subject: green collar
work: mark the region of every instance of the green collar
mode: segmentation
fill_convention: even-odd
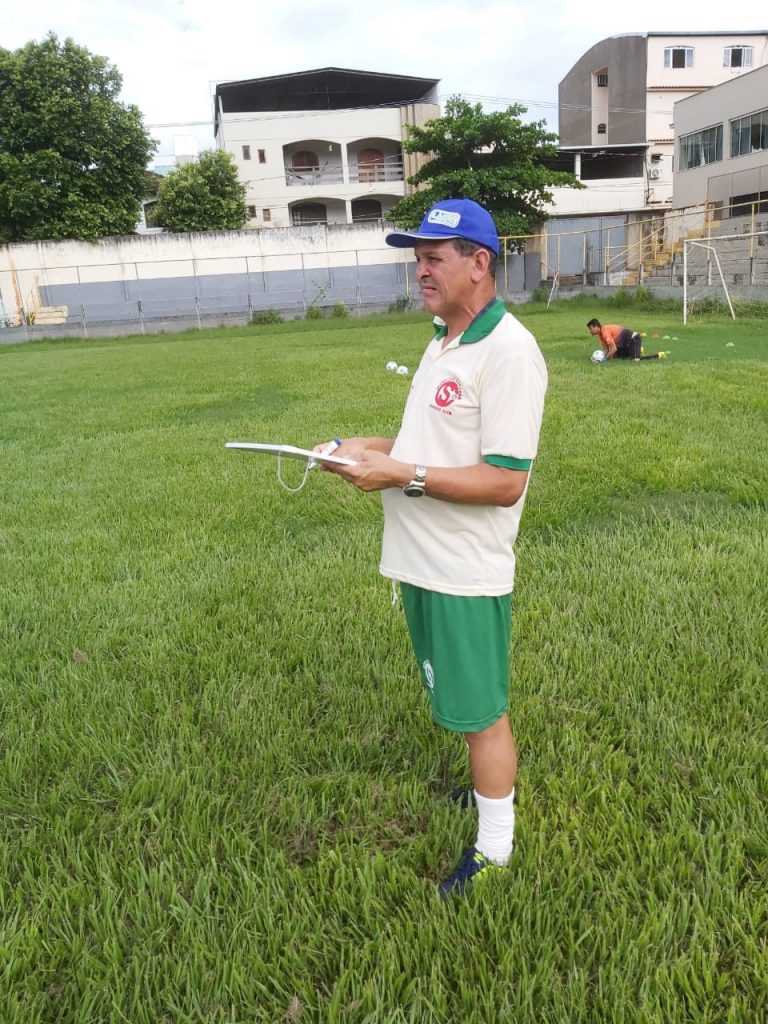
[[[483,339],[495,329],[507,311],[505,305],[501,300],[494,298],[474,318],[462,334],[460,338],[460,344],[471,344]],[[446,325],[441,325],[435,335],[435,340],[441,341],[446,337],[448,329]]]

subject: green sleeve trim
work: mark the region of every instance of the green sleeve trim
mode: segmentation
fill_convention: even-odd
[[[530,471],[533,462],[533,459],[523,459],[494,455],[486,455],[483,460],[489,464],[501,467],[524,471]]]

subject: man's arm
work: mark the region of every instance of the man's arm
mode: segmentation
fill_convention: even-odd
[[[617,334],[608,327],[603,326],[600,331],[599,338],[608,359],[614,357],[617,350]]]
[[[394,438],[380,437],[357,437],[342,440],[342,444],[336,453],[342,457],[353,458],[357,457],[356,453],[366,450],[374,451],[389,455],[394,444]]]
[[[528,477],[528,471],[481,463],[476,465],[456,468],[427,467],[426,480],[426,494],[435,499],[459,503],[510,507],[517,502],[524,492]],[[414,476],[415,464],[395,460],[380,450],[370,449],[356,452],[357,463],[352,466],[332,466],[336,473],[363,491],[373,491],[405,486]]]

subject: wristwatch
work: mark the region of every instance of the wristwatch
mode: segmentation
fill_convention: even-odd
[[[403,491],[406,496],[413,497],[419,497],[425,495],[426,483],[426,467],[420,465],[416,465],[413,479],[403,487]]]

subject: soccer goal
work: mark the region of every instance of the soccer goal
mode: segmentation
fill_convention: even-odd
[[[693,309],[704,299],[712,299],[724,296],[732,319],[737,319],[730,294],[733,288],[768,286],[768,230],[734,235],[713,236],[701,239],[685,239],[683,245],[683,323],[687,323]]]

